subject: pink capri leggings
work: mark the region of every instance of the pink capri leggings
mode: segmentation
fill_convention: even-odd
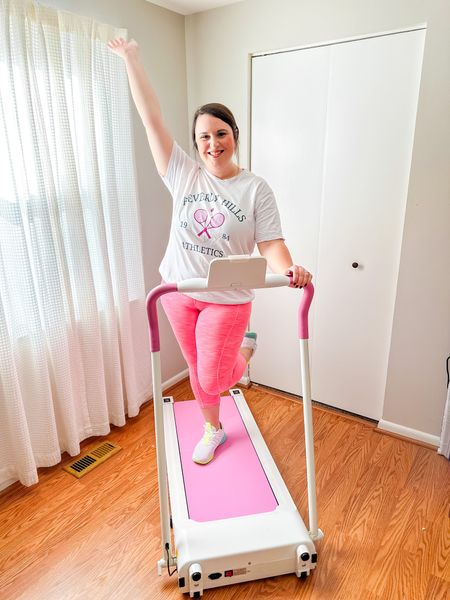
[[[220,393],[232,386],[241,378],[248,364],[239,351],[250,317],[251,303],[226,305],[199,301],[179,292],[174,292],[165,295],[160,299],[189,368],[191,387],[201,408],[211,407],[220,403]]]

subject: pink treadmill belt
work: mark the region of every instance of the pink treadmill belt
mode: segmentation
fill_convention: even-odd
[[[227,441],[217,448],[214,459],[206,465],[198,465],[192,461],[192,452],[202,433],[203,427],[203,419],[196,401],[174,402],[174,411],[189,518],[196,521],[203,522],[274,511],[278,504],[234,400],[230,395],[221,398],[221,421],[227,436]]]

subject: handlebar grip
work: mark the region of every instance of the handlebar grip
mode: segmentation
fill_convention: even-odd
[[[301,299],[298,311],[298,335],[299,339],[309,339],[308,318],[309,310],[314,294],[314,285],[310,282],[303,288],[302,299]]]

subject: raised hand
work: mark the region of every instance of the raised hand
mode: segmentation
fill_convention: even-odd
[[[137,53],[138,47],[137,42],[133,39],[127,41],[122,38],[115,38],[117,39],[110,40],[107,44],[108,48],[123,59],[127,56],[133,53]]]

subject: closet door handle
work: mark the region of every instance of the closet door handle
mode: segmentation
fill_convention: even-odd
[[[358,268],[359,265],[358,262],[354,262],[353,261],[352,266],[354,269]]]

